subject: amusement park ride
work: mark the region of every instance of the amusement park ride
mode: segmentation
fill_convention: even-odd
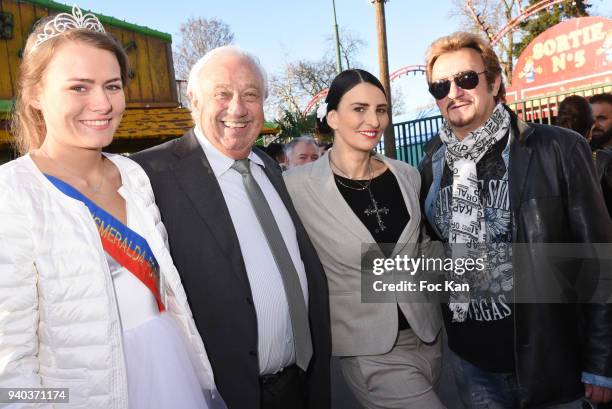
[[[490,32],[490,28],[481,18],[474,8],[472,0],[466,0],[466,5],[471,14],[473,19],[488,36],[492,45],[494,45],[499,42],[502,38],[510,32],[515,30],[519,24],[540,11],[566,1],[568,0],[543,0],[524,9],[521,2],[519,2],[519,15],[514,18],[510,21],[496,33],[494,34]]]
[[[510,21],[496,33],[491,33],[491,27],[487,25],[475,8],[472,0],[466,0],[465,4],[475,22],[489,38],[492,45],[497,44],[504,36],[517,29],[520,23],[539,12],[568,0],[542,0],[524,9],[520,1],[519,3],[519,14]],[[390,75],[390,82],[393,82],[401,77],[411,73],[415,74],[425,74],[425,65],[408,65],[393,71]],[[320,101],[326,97],[329,90],[325,89],[315,95],[308,103],[303,111],[304,115],[308,114],[317,104]]]
[[[412,73],[416,74],[419,73],[425,74],[425,65],[410,65],[401,68],[392,72],[389,76],[391,82],[395,81],[402,76]],[[327,96],[328,89],[324,89],[315,95],[308,103],[306,107],[303,112],[304,115],[308,114],[316,104]]]

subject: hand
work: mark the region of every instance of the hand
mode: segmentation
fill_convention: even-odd
[[[607,388],[593,385],[585,383],[585,397],[593,403],[597,404],[602,403],[607,403],[612,401],[612,389]]]

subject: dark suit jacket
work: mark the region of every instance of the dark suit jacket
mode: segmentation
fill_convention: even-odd
[[[179,272],[199,331],[204,341],[214,373],[216,384],[229,409],[256,409],[260,407],[257,319],[249,283],[237,236],[218,182],[194,133],[190,131],[182,137],[130,156],[143,167],[151,181],[156,201],[168,233],[172,258]],[[309,302],[309,318],[313,340],[314,355],[306,375],[308,387],[308,408],[324,409],[330,407],[330,361],[331,347],[328,290],[324,272],[313,246],[293,206],[283,181],[279,167],[271,158],[256,149],[256,153],[265,162],[265,173],[280,195],[293,221],[308,280]]]

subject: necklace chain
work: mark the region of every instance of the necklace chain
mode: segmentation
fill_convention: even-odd
[[[88,189],[94,194],[98,194],[101,190],[103,186],[105,178],[104,177],[104,159],[102,156],[101,166],[100,164],[101,169],[100,174],[100,180],[98,184],[93,186],[88,186]],[[74,177],[78,177],[75,173],[63,165],[57,160],[53,159],[43,147],[41,146],[39,149],[47,158],[63,170],[69,174]],[[81,179],[85,178],[79,177]]]
[[[373,194],[371,187],[373,176],[370,159],[368,159],[368,166],[369,178],[366,184],[362,184],[358,181],[348,177],[347,173],[345,172],[333,162],[330,154],[329,156],[329,160],[332,166],[334,167],[348,179],[360,186],[359,188],[345,184],[339,179],[340,175],[333,175],[336,182],[345,187],[357,191],[363,191],[367,190],[370,200],[371,206],[364,210],[364,213],[368,216],[374,215],[376,219],[376,223],[378,224],[378,229],[375,229],[377,234],[387,229],[381,214],[385,215],[389,213],[389,209],[386,207],[380,207]]]
[[[345,172],[332,160],[331,155],[329,155],[329,160],[332,165],[345,177],[360,186],[358,188],[345,184],[340,179],[336,178],[335,179],[339,184],[347,188],[358,191],[363,191],[367,189],[369,190],[372,182],[373,176],[372,172],[370,159],[368,157],[368,168],[369,178],[367,182],[362,184],[361,182],[352,178]]]
[[[338,177],[338,175],[334,175],[336,176],[335,178],[336,182],[340,184],[341,186],[357,191],[363,191],[369,188],[369,184],[363,185],[359,182],[354,180],[351,180],[359,185],[359,187],[356,187],[348,185],[342,182]]]

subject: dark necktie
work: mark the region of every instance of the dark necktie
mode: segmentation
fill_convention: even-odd
[[[288,306],[294,338],[294,345],[296,353],[296,365],[306,372],[313,353],[307,310],[298,274],[292,260],[281,233],[264,194],[251,173],[248,159],[234,161],[232,168],[241,174],[246,191],[263,231],[280,273],[288,302]]]

